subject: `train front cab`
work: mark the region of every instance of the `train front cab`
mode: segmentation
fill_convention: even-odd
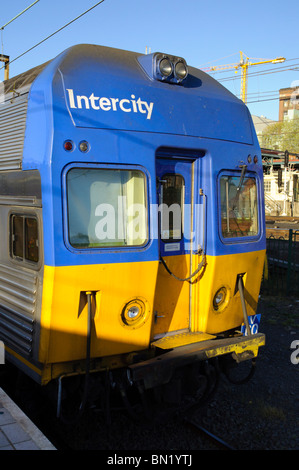
[[[179,367],[212,358],[233,355],[238,361],[255,357],[265,337],[260,333],[244,336],[240,325],[255,316],[265,253],[262,171],[260,152],[251,119],[245,106],[210,77],[191,67],[185,85],[155,81],[148,67],[142,68],[141,63],[153,64],[152,57],[81,44],[65,52],[48,65],[33,83],[29,97],[22,171],[39,171],[41,186],[42,212],[39,218],[40,239],[38,244],[42,261],[37,288],[41,306],[35,308],[33,345],[31,353],[23,358],[11,353],[44,386],[52,380],[85,373],[87,355],[91,358],[88,366],[92,372],[125,369],[131,381],[141,383],[148,389],[168,382]],[[107,226],[109,209],[112,209],[112,229]],[[137,209],[138,217],[130,208]]]
[[[185,366],[212,358],[233,357],[237,362],[253,359],[264,342],[264,334],[257,333],[256,310],[265,255],[261,166],[258,156],[248,154],[248,149],[239,144],[227,142],[220,145],[237,163],[230,169],[223,169],[218,141],[207,143],[207,149],[161,146],[148,150],[150,165],[133,164],[69,163],[62,170],[62,199],[65,252],[74,265],[44,267],[43,296],[39,358],[41,363],[48,364],[43,370],[42,380],[46,383],[52,379],[85,372],[86,344],[89,320],[91,369],[95,371],[127,369],[131,383],[141,383],[148,389],[168,383],[178,369],[183,370]],[[114,230],[110,231],[108,213],[112,205],[115,210],[112,221]],[[122,151],[127,153],[127,138]],[[162,141],[161,136],[155,136],[156,142]],[[247,327],[247,336],[243,330],[242,323]],[[97,234],[98,239],[92,239],[91,234]]]

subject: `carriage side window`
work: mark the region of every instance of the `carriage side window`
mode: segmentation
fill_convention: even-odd
[[[33,262],[38,262],[39,258],[38,243],[38,225],[37,218],[24,215],[11,215],[10,226],[11,252],[11,256],[19,260],[25,260]]]
[[[253,177],[245,177],[240,183],[240,176],[222,176],[220,180],[221,214],[221,233],[223,238],[248,237],[257,236],[259,231],[258,222],[257,195],[257,190],[256,179]]]
[[[131,246],[141,246],[145,244],[148,238],[146,192],[146,177],[141,171],[133,170],[127,170],[92,168],[73,168],[67,174],[67,193],[68,227],[69,242],[73,247],[81,249],[90,248],[120,247]]]

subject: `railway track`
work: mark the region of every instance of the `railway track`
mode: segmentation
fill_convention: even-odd
[[[21,380],[18,384],[18,393],[13,393],[14,386],[11,386],[2,379],[2,386],[8,393],[12,393],[12,397],[30,418],[55,444],[56,448],[60,450],[70,450],[74,444],[73,449],[88,447],[87,431],[82,431],[90,428],[94,437],[98,434],[98,442],[94,448],[102,449],[102,445],[109,448],[112,444],[107,436],[103,436],[99,426],[100,421],[104,426],[104,419],[96,413],[92,419],[92,414],[88,414],[82,421],[79,427],[83,435],[77,434],[75,445],[72,438],[66,434],[72,435],[72,427],[65,426],[59,421],[57,421],[50,406],[48,411],[41,411],[40,407],[43,399],[43,396],[30,380],[24,377],[25,383]],[[219,449],[230,450],[237,450],[221,438],[204,427],[193,418],[189,416],[185,417],[182,415],[177,417],[176,423],[174,429],[182,429],[179,423],[182,423],[190,429],[191,434],[199,433],[200,439],[198,442],[195,438],[192,447],[193,449],[197,449],[194,445],[198,444],[198,449],[198,450],[211,449],[211,444]],[[123,440],[122,433],[123,423],[126,422],[126,429],[129,424],[132,433],[137,432],[137,426],[131,420],[127,420],[125,411],[123,411],[124,415],[118,413],[114,416],[111,435],[115,435],[119,432],[121,442]],[[168,425],[166,420],[165,424],[170,436],[173,430],[171,425]],[[15,385],[15,379],[11,382]],[[148,442],[150,448],[152,442]]]
[[[205,428],[195,421],[191,419],[186,419],[184,420],[186,424],[192,427],[198,432],[203,435],[209,438],[210,441],[217,445],[217,447],[221,448],[225,450],[237,450],[221,438],[217,436]]]

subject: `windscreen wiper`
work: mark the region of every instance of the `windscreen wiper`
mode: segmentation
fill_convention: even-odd
[[[244,180],[246,171],[247,169],[247,165],[241,165],[240,168],[242,169],[240,177],[240,179],[237,189],[238,192],[240,190]]]

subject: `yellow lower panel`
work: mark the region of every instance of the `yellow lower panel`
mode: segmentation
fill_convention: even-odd
[[[124,263],[120,264],[56,267],[45,266],[44,273],[39,360],[44,363],[53,363],[83,359],[86,354],[86,340],[88,311],[85,292],[89,291],[93,292],[93,324],[91,338],[91,356],[96,357],[120,354],[135,350],[145,349],[149,346],[152,322],[153,302],[157,272],[158,262],[149,262],[145,263]],[[144,315],[143,320],[131,326],[125,325],[122,320],[122,312],[126,304],[136,298],[144,308]]]
[[[188,282],[183,282],[176,279],[168,273],[162,263],[159,264],[154,303],[154,310],[156,313],[156,319],[152,333],[153,337],[158,334],[189,328],[190,316],[190,286]],[[187,278],[190,274],[190,255],[177,255],[175,256],[169,256],[165,257],[165,262],[172,273],[181,278]]]
[[[148,348],[153,335],[181,329],[189,329],[189,311],[190,287],[192,292],[191,307],[191,331],[195,333],[199,332],[213,335],[237,327],[243,323],[243,316],[240,299],[240,294],[236,288],[238,274],[244,274],[245,295],[248,315],[254,314],[256,310],[265,255],[264,251],[250,253],[212,257],[207,255],[205,268],[198,278],[193,280],[191,284],[173,279],[157,261],[142,263],[125,263],[117,264],[59,267],[44,266],[44,272],[39,359],[43,364],[56,363],[84,359],[86,354],[87,313],[86,290],[93,293],[93,314],[94,318],[91,340],[91,357],[111,356]],[[127,325],[122,321],[122,311],[128,312],[125,305],[135,300],[144,307],[144,316],[141,321]],[[180,256],[170,266],[176,275],[183,276],[189,271],[187,257]],[[227,292],[227,302],[217,310],[213,309],[213,298],[218,289],[225,286]],[[154,322],[154,312],[162,316]],[[181,336],[174,348],[183,344]]]
[[[192,298],[198,300],[192,304],[192,331],[200,331],[212,334],[238,327],[243,323],[243,314],[241,305],[240,294],[237,288],[237,278],[238,274],[243,274],[243,278],[245,290],[245,297],[248,316],[256,313],[265,256],[265,250],[241,254],[219,256],[215,257],[207,256],[206,260],[207,262],[204,273],[201,277],[200,282],[192,284]],[[213,305],[213,299],[217,291],[224,286],[227,293],[226,302],[216,311]]]

